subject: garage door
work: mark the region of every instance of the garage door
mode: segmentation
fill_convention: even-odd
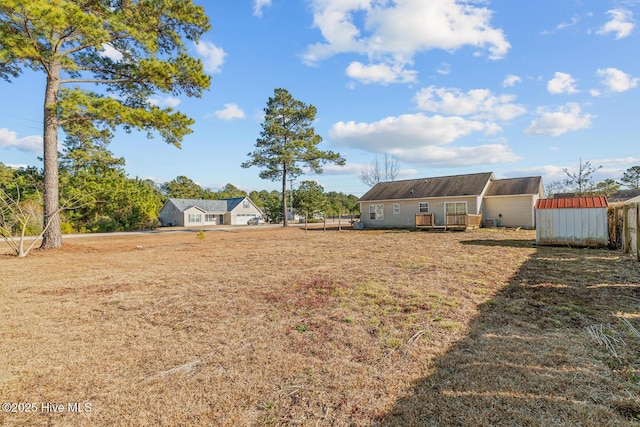
[[[257,215],[251,214],[239,214],[237,215],[236,215],[233,221],[234,226],[235,225],[247,225],[247,221],[252,218],[256,216]]]

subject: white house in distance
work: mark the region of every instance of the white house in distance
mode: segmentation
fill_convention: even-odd
[[[187,227],[220,225],[224,224],[231,225],[246,225],[249,219],[262,216],[260,209],[247,197],[234,198],[213,200],[191,199],[180,199],[172,198],[168,199],[160,210],[159,219],[162,226],[182,226]]]
[[[416,224],[422,216],[427,216],[430,228],[450,227],[457,226],[451,221],[458,221],[462,218],[477,220],[481,218],[484,225],[513,227],[535,228],[535,203],[543,194],[542,180],[540,176],[508,179],[496,179],[492,172],[427,178],[378,183],[360,198],[361,218],[364,228],[412,228],[426,224]]]

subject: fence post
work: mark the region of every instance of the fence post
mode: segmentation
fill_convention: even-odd
[[[630,246],[630,236],[628,220],[629,220],[628,211],[629,211],[629,207],[626,203],[623,207],[623,222],[622,243],[622,247],[623,253],[628,253]]]
[[[636,261],[640,261],[640,203],[636,203],[636,247],[634,248],[636,253]]]

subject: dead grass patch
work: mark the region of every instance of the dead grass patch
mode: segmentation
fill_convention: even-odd
[[[334,231],[240,228],[235,233],[209,232],[199,242],[193,233],[181,233],[74,239],[57,252],[36,251],[27,259],[1,258],[0,316],[4,329],[0,341],[0,397],[6,402],[91,402],[91,413],[0,413],[1,425],[314,425],[553,425],[614,426],[639,422],[638,319],[640,267],[615,251],[534,247],[532,231],[500,231],[439,234],[373,231]],[[592,335],[593,325],[604,325],[602,333],[615,338],[615,355]]]

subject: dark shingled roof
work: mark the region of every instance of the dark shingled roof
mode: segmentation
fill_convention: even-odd
[[[485,196],[496,196],[519,195],[537,194],[539,191],[541,180],[541,176],[537,176],[533,177],[528,177],[504,179],[494,180],[485,194]]]
[[[481,194],[488,182],[493,176],[492,172],[441,177],[426,178],[378,183],[359,199],[362,201],[395,200],[446,197],[477,196]]]

